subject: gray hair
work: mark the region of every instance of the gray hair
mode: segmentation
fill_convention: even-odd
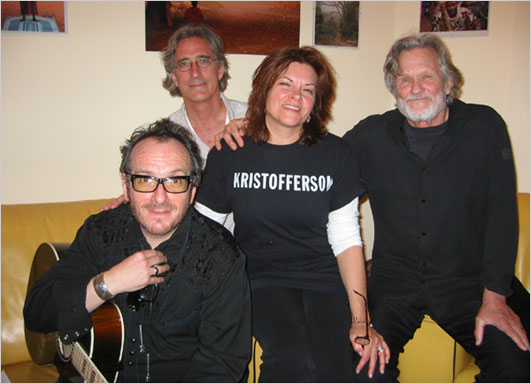
[[[175,54],[177,46],[181,40],[192,37],[197,37],[205,39],[208,43],[218,63],[221,62],[224,67],[224,72],[222,77],[219,81],[219,86],[221,93],[225,90],[230,77],[229,72],[229,65],[224,52],[224,43],[220,36],[211,28],[204,24],[187,24],[176,31],[170,38],[168,42],[168,46],[160,53],[161,59],[166,72],[166,76],[162,82],[163,87],[168,90],[171,96],[182,96],[180,89],[175,84],[172,78],[175,68]]]
[[[203,163],[198,145],[189,131],[182,126],[174,123],[170,120],[166,118],[155,122],[147,126],[142,126],[136,129],[131,136],[120,149],[122,156],[120,167],[120,173],[125,174],[131,172],[131,155],[134,148],[140,141],[152,137],[158,139],[161,143],[170,139],[174,139],[184,145],[190,156],[192,165],[191,180],[193,186],[198,186],[200,182]]]
[[[452,61],[449,50],[441,39],[435,35],[431,34],[413,34],[402,38],[394,43],[386,57],[383,68],[385,79],[385,83],[390,92],[396,97],[396,78],[400,73],[398,61],[399,56],[403,51],[411,50],[417,48],[429,48],[433,49],[437,56],[444,81],[450,81],[452,85],[451,90],[446,99],[447,103],[451,103],[455,98],[460,96],[461,92],[461,88],[464,81],[462,74]]]

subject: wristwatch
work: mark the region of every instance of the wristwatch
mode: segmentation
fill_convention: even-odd
[[[103,272],[99,274],[93,279],[93,286],[95,291],[99,298],[105,301],[110,299],[114,297],[114,296],[108,289],[104,280],[104,272]]]

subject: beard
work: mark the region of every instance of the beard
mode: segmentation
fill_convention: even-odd
[[[147,203],[140,206],[134,203],[130,205],[132,211],[144,234],[150,243],[150,239],[160,239],[164,240],[170,237],[180,225],[189,208],[190,204],[186,204],[183,206],[178,206],[171,204],[165,204]],[[164,211],[168,210],[173,213],[167,218],[159,219],[151,217],[148,212],[152,210],[155,211]]]
[[[418,96],[406,98],[406,99],[397,97],[396,100],[397,101],[396,105],[400,112],[409,120],[417,123],[420,122],[429,122],[434,119],[437,115],[447,107],[445,94],[441,92],[435,96],[424,94]],[[408,101],[419,99],[427,98],[432,102],[429,106],[420,111],[414,110],[408,105]]]

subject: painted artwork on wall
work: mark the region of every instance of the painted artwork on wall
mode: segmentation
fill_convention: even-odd
[[[181,26],[187,23],[205,23],[214,29],[224,41],[226,53],[241,54],[254,54],[267,55],[283,47],[298,47],[300,30],[300,1],[163,1],[147,1],[145,6],[146,28],[146,51],[160,51],[164,49],[170,36]]]
[[[488,31],[489,5],[489,1],[421,1],[420,33],[426,32],[452,36],[471,35],[486,35]]]
[[[1,15],[2,33],[7,32],[22,32],[45,33],[66,33],[66,1],[2,1],[1,8]]]
[[[359,29],[359,13],[360,1],[316,1],[314,4],[314,45],[319,46],[329,46],[353,48],[358,47]]]

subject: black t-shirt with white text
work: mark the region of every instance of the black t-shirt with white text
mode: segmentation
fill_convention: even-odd
[[[282,146],[265,143],[257,144],[246,137],[244,147],[234,151],[224,144],[222,151],[212,150],[209,154],[203,180],[196,198],[198,202],[219,213],[234,213],[235,226],[234,235],[248,258],[248,271],[253,289],[266,286],[278,286],[327,291],[343,290],[336,261],[327,237],[328,213],[347,205],[363,191],[358,176],[358,166],[346,142],[331,133],[325,139],[306,148],[298,143]]]

